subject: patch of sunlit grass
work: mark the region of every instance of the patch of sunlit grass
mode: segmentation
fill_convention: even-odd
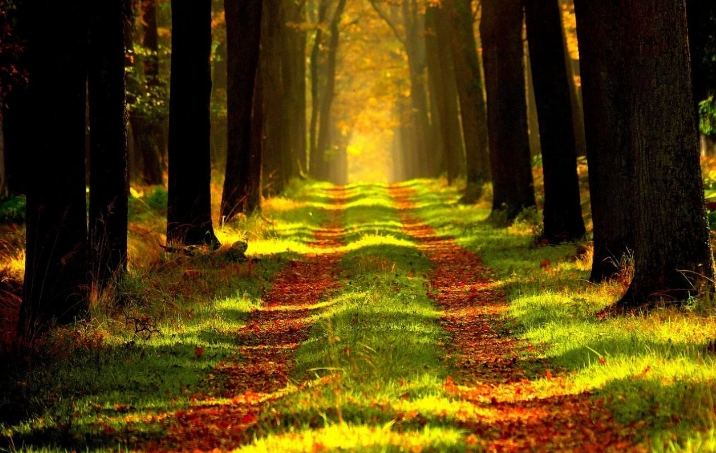
[[[341,424],[332,424],[320,429],[306,429],[298,432],[290,433],[258,439],[252,444],[233,451],[240,452],[306,452],[340,450],[345,451],[378,452],[389,452],[396,451],[419,452],[424,450],[435,451],[464,451],[463,442],[464,433],[455,429],[444,427],[433,427],[427,426],[421,429],[399,432],[391,429],[393,424],[389,422],[381,426],[345,423]]]
[[[576,244],[542,247],[534,246],[535,220],[519,222],[507,229],[495,229],[485,221],[488,210],[456,207],[451,202],[460,195],[451,191],[436,192],[433,185],[414,186],[423,202],[422,216],[443,234],[454,236],[460,244],[479,253],[484,261],[494,272],[494,277],[510,303],[509,316],[517,322],[517,334],[531,345],[556,369],[564,369],[567,387],[577,392],[588,391],[605,400],[617,419],[625,423],[641,420],[654,451],[693,451],[695,445],[711,445],[716,418],[713,401],[716,393],[716,359],[704,347],[716,331],[716,319],[708,303],[697,301],[683,309],[658,309],[646,315],[618,317],[598,321],[595,313],[618,300],[625,288],[622,282],[588,283],[592,249],[577,257]],[[556,378],[541,379],[551,384]],[[553,389],[558,394],[564,389]]]

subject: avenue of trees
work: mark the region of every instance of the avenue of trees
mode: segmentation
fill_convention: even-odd
[[[224,183],[218,218],[224,223],[260,210],[262,197],[282,192],[293,177],[308,177],[345,184],[351,175],[370,175],[371,164],[391,162],[391,181],[445,175],[448,182],[466,181],[462,203],[474,203],[491,183],[493,221],[507,223],[537,204],[532,171],[536,158],[541,162],[544,178],[542,245],[578,241],[585,236],[576,157],[587,153],[595,255],[590,280],[598,282],[614,278],[624,257],[634,254],[635,274],[627,292],[611,311],[647,307],[659,300],[677,302],[713,288],[714,271],[700,165],[699,136],[708,145],[716,134],[716,5],[699,0],[664,2],[653,0],[479,0],[191,0],[80,0],[68,4],[46,0],[0,0],[0,94],[2,102],[2,190],[26,196],[27,255],[19,332],[29,338],[51,322],[68,323],[86,313],[90,289],[99,289],[126,271],[129,181],[168,186],[167,247],[202,246],[218,249],[209,185],[217,174]],[[576,16],[576,46],[566,20]]]

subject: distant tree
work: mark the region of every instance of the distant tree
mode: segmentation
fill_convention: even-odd
[[[397,2],[388,2],[388,7],[379,6],[382,2],[375,0],[369,0],[376,12],[392,30],[396,38],[404,47],[409,69],[410,85],[410,109],[401,109],[402,113],[401,118],[404,147],[403,153],[406,160],[406,178],[437,176],[439,172],[438,159],[435,150],[439,148],[436,137],[432,133],[431,122],[429,118],[428,96],[426,70],[427,66],[424,33],[424,14],[421,14],[422,5],[416,0],[401,0]]]
[[[211,49],[211,0],[172,0],[172,46],[169,125],[169,169],[167,231],[167,241],[187,245],[200,245],[205,244],[215,247],[220,245],[214,233],[211,214],[210,183],[211,176],[210,155],[210,114],[209,109],[211,89],[210,55]]]
[[[490,178],[486,104],[483,89],[482,70],[477,52],[476,40],[473,29],[473,14],[471,0],[445,0],[443,4],[455,27],[451,34],[451,47],[458,90],[466,159],[467,185],[465,192],[460,201],[467,204],[476,202],[482,196],[482,187]]]
[[[143,77],[139,74],[140,67],[135,67],[131,82],[135,91],[142,95],[133,101],[130,110],[130,119],[134,144],[141,157],[142,182],[151,185],[158,185],[163,184],[163,161],[165,142],[165,134],[166,106],[165,102],[166,96],[164,83],[161,79],[159,69],[159,43],[156,0],[140,0],[140,15],[143,35],[142,42]]]
[[[552,243],[558,243],[582,238],[585,233],[584,222],[582,218],[578,178],[576,164],[576,152],[571,102],[568,85],[561,20],[558,0],[524,0],[526,23],[533,83],[538,113],[544,180],[545,199],[544,204],[544,229],[542,240]]]
[[[492,218],[505,218],[510,222],[525,208],[535,206],[531,161],[527,128],[522,33],[523,14],[521,0],[483,0],[480,33],[483,49],[483,60],[487,98],[488,130],[493,191]]]
[[[284,79],[284,89],[287,94],[289,118],[289,144],[291,152],[287,154],[292,159],[291,166],[292,172],[291,176],[298,176],[299,166],[301,171],[306,172],[308,168],[307,141],[307,133],[306,64],[307,31],[300,25],[306,23],[306,0],[284,0],[286,26],[284,30],[284,51],[282,56],[284,60],[282,64],[287,70]]]
[[[635,228],[634,277],[626,293],[617,304],[618,309],[631,309],[661,301],[682,301],[704,289],[712,292],[714,284],[714,271],[699,160],[698,141],[692,93],[686,18],[685,2],[663,2],[659,0],[621,0],[616,13],[624,18],[625,30],[623,69],[627,82],[627,108],[624,112],[628,117],[635,174],[634,198]]]
[[[52,0],[38,0],[33,3],[30,19],[32,31],[29,43],[29,93],[35,127],[35,132],[27,137],[32,145],[27,147],[28,161],[36,164],[28,174],[26,216],[27,235],[24,286],[18,332],[27,339],[31,339],[51,322],[67,323],[82,315],[88,307],[87,290],[87,223],[85,193],[85,109],[87,76],[85,59],[89,5],[83,1],[63,3]]]
[[[439,117],[439,128],[438,132],[441,136],[441,169],[446,172],[448,183],[452,184],[462,171],[464,159],[464,153],[458,106],[458,96],[455,72],[452,61],[451,40],[449,35],[453,32],[448,23],[449,17],[442,6],[430,5],[426,8],[425,17],[425,32],[428,72],[432,98],[435,102],[436,111]]]
[[[617,0],[603,0],[596,2],[589,0],[574,0],[579,44],[587,154],[589,166],[589,181],[593,228],[593,259],[590,281],[599,282],[615,277],[620,270],[620,264],[634,249],[634,184],[633,157],[630,151],[631,143],[631,131],[623,112],[627,110],[626,100],[629,90],[624,81],[623,68],[618,64],[622,59],[626,25],[620,22],[622,16],[613,14],[624,3]]]
[[[250,188],[258,183],[252,180],[250,169],[253,149],[251,140],[252,122],[252,114],[254,110],[254,91],[258,68],[261,30],[262,0],[225,0],[224,6],[227,29],[227,108],[228,142],[226,171],[221,206],[222,221],[229,222],[239,213],[251,214],[247,209],[247,204]]]
[[[124,53],[124,36],[125,0],[107,0],[91,3],[88,78],[88,86],[90,117],[90,157],[89,230],[91,269],[95,281],[102,285],[126,269],[127,255],[128,202],[128,171]]]
[[[331,147],[331,110],[335,94],[336,62],[338,48],[340,40],[339,24],[345,8],[346,0],[339,0],[329,25],[329,36],[327,45],[324,78],[325,84],[318,98],[318,125],[316,142],[311,159],[309,174],[316,179],[327,179],[329,171],[326,160]]]

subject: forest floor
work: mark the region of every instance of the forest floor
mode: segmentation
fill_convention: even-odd
[[[625,281],[595,286],[586,282],[589,256],[576,255],[576,246],[540,247],[533,242],[538,224],[528,213],[510,228],[497,228],[486,221],[486,206],[458,206],[459,191],[439,181],[420,181],[396,185],[367,184],[338,187],[322,184],[295,185],[284,198],[268,200],[263,217],[241,220],[237,226],[222,226],[218,236],[227,245],[240,238],[249,242],[246,261],[236,262],[223,252],[196,251],[191,257],[147,252],[157,241],[150,193],[136,209],[131,251],[140,263],[111,293],[94,301],[92,319],[54,332],[31,353],[5,354],[0,387],[0,451],[418,451],[588,451],[716,451],[714,399],[716,364],[706,345],[716,330],[713,301],[696,301],[687,311],[666,308],[644,316],[598,320],[594,314],[617,298]]]

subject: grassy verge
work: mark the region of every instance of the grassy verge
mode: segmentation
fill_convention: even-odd
[[[573,389],[593,391],[595,398],[603,398],[618,420],[626,424],[635,423],[643,427],[648,442],[655,451],[716,451],[716,413],[713,406],[716,393],[716,365],[713,354],[707,352],[706,345],[716,331],[714,301],[696,300],[684,310],[662,309],[644,316],[597,320],[594,314],[600,309],[616,301],[628,283],[628,275],[616,282],[597,285],[588,282],[590,265],[589,256],[577,258],[575,245],[535,247],[532,240],[539,228],[534,215],[527,215],[508,229],[494,229],[486,220],[490,206],[462,207],[455,202],[459,197],[455,189],[433,181],[414,186],[419,192],[422,216],[443,234],[455,237],[461,245],[480,254],[510,302],[510,316],[515,319],[518,335],[528,341],[557,368],[564,370]]]
[[[251,309],[261,304],[261,296],[271,288],[273,275],[299,253],[309,251],[310,232],[328,219],[321,209],[327,199],[321,187],[293,186],[289,193],[301,201],[276,197],[266,202],[264,214],[217,227],[217,234],[226,247],[236,240],[249,240],[248,261],[238,262],[226,259],[224,254],[199,250],[192,256],[166,253],[161,249],[166,193],[163,189],[149,188],[144,193],[133,190],[130,233],[130,270],[126,277],[104,293],[93,295],[90,319],[57,329],[34,345],[34,350],[0,356],[0,450],[45,451],[83,449],[118,449],[158,435],[161,424],[155,423],[167,414],[188,407],[192,394],[217,363],[234,355],[238,347],[234,332],[243,324]]]

